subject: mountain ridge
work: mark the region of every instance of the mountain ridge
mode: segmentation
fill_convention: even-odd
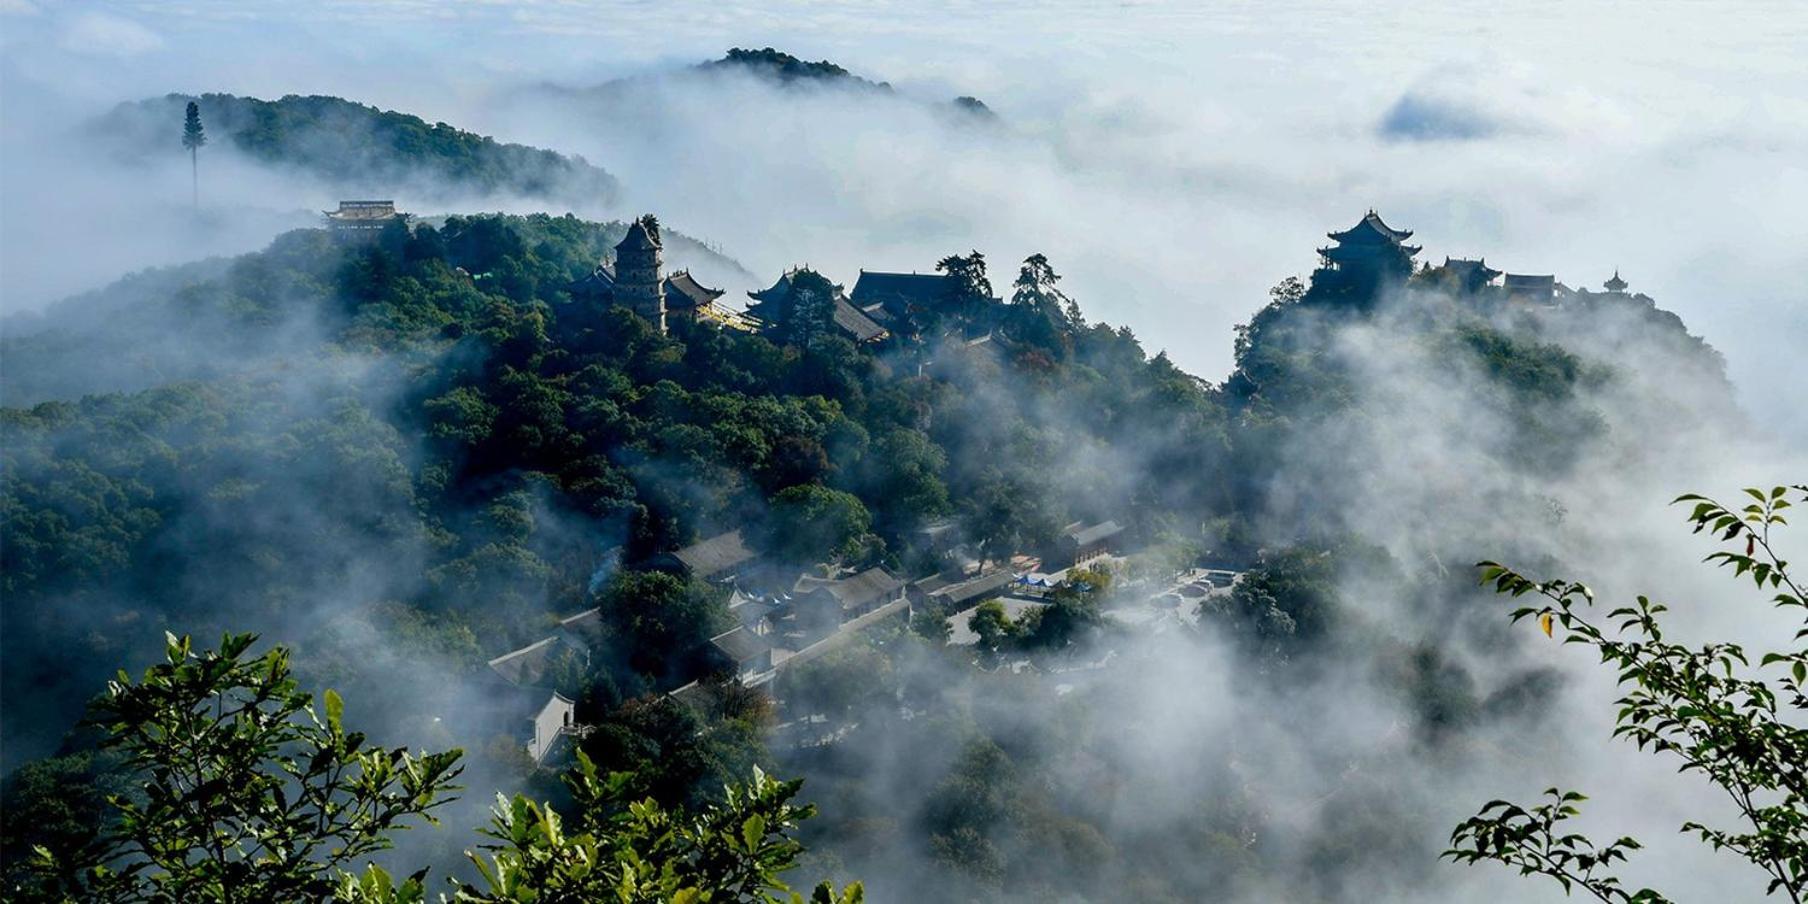
[[[620,185],[615,176],[575,155],[499,141],[451,125],[334,96],[290,95],[274,100],[215,93],[196,95],[172,94],[121,104],[87,124],[84,131],[117,158],[131,163],[180,150],[174,136],[186,103],[197,102],[212,147],[224,146],[260,164],[298,172],[317,178],[347,197],[393,196],[399,187],[428,199],[517,197],[568,204],[583,198],[605,206],[619,197]]]

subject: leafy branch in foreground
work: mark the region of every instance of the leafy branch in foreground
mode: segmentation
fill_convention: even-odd
[[[1482,581],[1511,596],[1539,595],[1545,602],[1515,609],[1513,622],[1535,617],[1548,635],[1561,625],[1565,642],[1588,645],[1618,673],[1622,688],[1614,736],[1631,739],[1639,749],[1679,757],[1684,772],[1698,772],[1727,795],[1741,817],[1736,827],[1722,828],[1690,820],[1682,828],[1718,850],[1732,851],[1766,873],[1768,895],[1780,892],[1799,904],[1808,890],[1808,733],[1799,716],[1808,706],[1808,626],[1796,631],[1788,648],[1763,652],[1754,668],[1743,646],[1714,642],[1694,649],[1665,640],[1659,617],[1667,608],[1644,597],[1606,614],[1611,634],[1589,616],[1594,594],[1584,585],[1561,580],[1536,582],[1492,561],[1479,564]],[[1567,890],[1578,887],[1607,902],[1655,902],[1668,900],[1649,888],[1629,893],[1606,869],[1640,844],[1629,837],[1599,847],[1582,835],[1563,832],[1562,822],[1578,814],[1579,793],[1550,789],[1551,802],[1528,808],[1497,800],[1457,827],[1443,856],[1462,863],[1493,861],[1555,879]],[[1773,529],[1788,525],[1782,511],[1808,499],[1808,485],[1745,490],[1753,501],[1736,511],[1701,495],[1683,495],[1674,502],[1693,504],[1688,520],[1696,533],[1710,532],[1725,546],[1703,560],[1753,580],[1780,607],[1808,611],[1808,600],[1773,545]]]
[[[391,846],[393,833],[452,800],[461,751],[419,755],[365,745],[364,735],[344,729],[342,698],[328,689],[320,713],[291,675],[288,652],[279,646],[250,659],[255,634],[225,636],[218,651],[194,652],[189,637],[167,637],[165,660],[134,683],[123,672],[95,708],[95,721],[107,734],[102,746],[119,750],[135,794],[109,796],[117,820],[97,842],[59,856],[39,846],[26,884],[4,889],[7,901],[250,902],[331,901],[347,904],[421,904],[427,900],[425,868],[399,881],[374,863],[352,873],[355,864]],[[480,877],[438,900],[490,904],[614,901],[623,904],[804,903],[781,879],[804,849],[792,836],[815,807],[793,803],[802,783],[777,781],[756,769],[751,784],[727,786],[723,801],[697,810],[667,810],[653,800],[628,801],[632,773],[601,775],[583,753],[567,779],[575,806],[570,832],[559,812],[523,797],[500,798],[481,854],[468,854]],[[812,904],[860,904],[864,894],[858,882],[837,893],[826,881],[813,889]]]
[[[577,768],[565,778],[578,808],[570,830],[559,814],[522,796],[499,800],[482,854],[468,853],[482,881],[459,886],[454,900],[476,904],[610,900],[630,904],[662,902],[803,902],[780,877],[794,865],[803,847],[789,836],[801,821],[814,815],[814,806],[792,804],[802,782],[780,782],[755,769],[751,784],[727,787],[724,801],[693,812],[667,810],[651,798],[621,805],[633,776],[620,772],[601,777],[587,756],[579,752]],[[815,888],[812,900],[824,904],[859,904],[864,897],[857,883],[838,895],[826,881]],[[341,893],[346,901],[388,901]]]
[[[167,636],[165,661],[148,669],[136,684],[123,671],[96,705],[94,719],[108,734],[102,746],[121,750],[139,793],[109,798],[119,817],[85,864],[57,863],[48,850],[38,849],[40,884],[27,892],[31,897],[115,901],[287,901],[326,899],[343,868],[391,845],[391,834],[416,817],[432,823],[431,811],[447,802],[459,772],[460,750],[415,756],[402,749],[366,748],[364,734],[343,729],[343,701],[331,689],[324,693],[324,718],[291,675],[288,652],[279,646],[255,658],[245,658],[255,634],[228,634],[217,651],[195,652],[188,637]]]
[[[1487,858],[1518,868],[1521,875],[1544,874],[1558,881],[1567,893],[1577,886],[1606,901],[1654,903],[1667,900],[1647,888],[1630,894],[1621,889],[1619,880],[1604,871],[1614,862],[1627,859],[1627,852],[1642,847],[1636,840],[1625,836],[1601,848],[1580,834],[1560,834],[1557,824],[1580,813],[1576,805],[1587,799],[1579,793],[1551,788],[1544,792],[1550,800],[1527,809],[1503,800],[1491,801],[1453,833],[1453,848],[1444,855],[1458,862],[1473,863]]]

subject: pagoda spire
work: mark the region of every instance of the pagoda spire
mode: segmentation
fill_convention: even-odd
[[[1608,291],[1614,293],[1622,293],[1630,285],[1620,277],[1617,267],[1616,267],[1612,277],[1603,284]]]

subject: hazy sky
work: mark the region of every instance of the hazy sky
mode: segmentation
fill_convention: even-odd
[[[26,311],[142,267],[253,249],[332,202],[319,185],[255,170],[218,142],[201,155],[203,205],[229,226],[197,240],[188,218],[189,172],[172,124],[169,160],[133,171],[71,154],[67,129],[118,102],[166,93],[333,94],[588,158],[623,180],[620,203],[571,203],[584,216],[621,217],[653,210],[671,227],[715,243],[763,280],[803,262],[849,284],[863,268],[927,270],[944,253],[985,250],[1002,290],[1025,254],[1046,252],[1091,317],[1130,325],[1147,345],[1210,380],[1229,372],[1232,334],[1283,277],[1308,274],[1325,235],[1374,208],[1425,246],[1421,259],[1485,255],[1491,265],[1593,287],[1617,269],[1722,350],[1747,407],[1771,419],[1796,452],[1783,467],[1708,438],[1634,476],[1613,458],[1569,481],[1572,541],[1615,588],[1690,566],[1699,554],[1661,501],[1714,480],[1786,481],[1808,439],[1808,124],[1808,2],[1554,2],[904,2],[322,2],[254,0],[82,3],[0,0],[0,312]],[[1310,443],[1312,455],[1331,456],[1370,536],[1488,522],[1477,474],[1493,452],[1451,367],[1396,350],[1385,325],[1358,330],[1355,355],[1400,402],[1395,433]],[[669,72],[737,47],[770,45],[895,84],[900,97],[799,94],[748,82],[648,78],[605,104],[583,104],[544,89]],[[1667,404],[1618,406],[1628,435],[1687,434],[1706,404],[1658,361],[1627,368]],[[1672,800],[1642,797],[1643,773],[1616,755],[1575,765],[1591,788],[1673,832]],[[1127,713],[1147,725],[1192,706],[1193,725],[1223,731],[1191,695]],[[1002,117],[990,130],[944,114],[955,94],[980,96]],[[1644,861],[1664,878],[1690,879],[1700,860],[1669,857],[1669,848]],[[1206,688],[1216,663],[1200,656],[1171,688]],[[1362,740],[1367,710],[1343,716],[1342,736]],[[1602,750],[1606,727],[1590,723],[1581,752]],[[1567,649],[1551,643],[1532,654],[1559,665]],[[1150,795],[1187,802],[1159,775]],[[1158,755],[1197,748],[1147,744]]]
[[[1594,287],[1615,269],[1721,347],[1747,404],[1808,440],[1798,387],[1807,384],[1808,289],[1808,7],[1801,3],[1371,3],[575,2],[141,2],[58,4],[0,0],[5,106],[77,118],[121,100],[166,92],[334,93],[585,156],[624,179],[626,202],[610,216],[654,209],[677,228],[715,241],[763,277],[805,260],[848,282],[860,269],[927,269],[943,252],[984,249],[1007,282],[1015,259],[1044,250],[1095,316],[1130,324],[1148,343],[1210,379],[1227,371],[1231,330],[1281,277],[1309,272],[1322,235],[1377,207],[1394,225],[1417,230],[1426,259],[1484,254],[1493,265]],[[629,118],[590,119],[523,98],[519,89],[543,82],[579,87],[719,56],[727,47],[771,45],[895,83],[910,99],[979,95],[1004,117],[1000,134],[978,141],[909,110],[657,92]],[[22,148],[41,118],[6,116],[0,224],[13,251],[4,257],[5,310],[41,306],[46,292],[106,281],[155,255],[62,255],[24,241],[55,183]]]

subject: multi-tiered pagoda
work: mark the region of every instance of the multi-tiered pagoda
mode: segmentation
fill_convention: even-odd
[[[667,331],[664,283],[661,273],[662,261],[662,246],[657,222],[650,214],[635,220],[622,240],[615,247],[613,296],[615,303],[626,307],[647,320],[662,334]]]
[[[668,331],[670,321],[709,322],[725,327],[751,332],[756,327],[746,316],[716,302],[725,292],[702,284],[686,269],[663,275],[663,245],[657,220],[650,214],[633,221],[622,240],[614,246],[614,263],[599,262],[588,275],[566,286],[567,292],[584,313],[578,316],[595,316],[618,304],[645,319],[663,334]]]
[[[1413,233],[1409,230],[1399,230],[1389,227],[1372,208],[1356,225],[1347,230],[1326,234],[1336,244],[1318,249],[1322,259],[1321,267],[1313,276],[1314,287],[1324,293],[1342,295],[1347,294],[1363,300],[1370,300],[1382,285],[1403,282],[1412,273],[1412,258],[1422,248],[1404,243]]]

